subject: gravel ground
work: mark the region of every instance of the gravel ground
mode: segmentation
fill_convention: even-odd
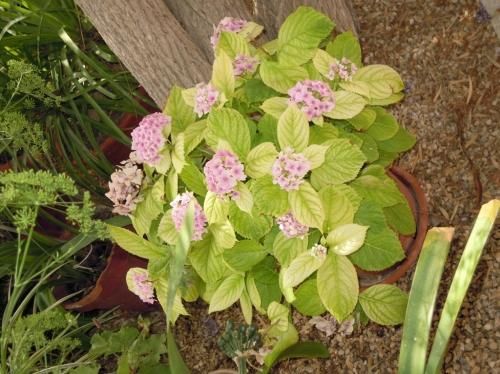
[[[428,198],[432,226],[455,226],[456,234],[442,284],[445,291],[448,287],[480,204],[500,195],[500,129],[498,125],[500,108],[498,86],[500,81],[499,44],[493,29],[476,1],[452,0],[353,0],[366,63],[383,63],[398,69],[407,85],[407,96],[404,102],[393,109],[394,114],[419,140],[417,146],[400,161],[401,165],[415,174],[420,180]],[[500,234],[497,229],[486,248],[461,312],[444,366],[444,373],[492,373],[500,371],[500,358],[498,346],[500,326],[498,278],[500,257]],[[280,364],[274,373],[391,373],[396,371],[402,327],[388,328],[372,324],[347,336],[337,333],[329,337],[309,324],[307,319],[294,312],[294,322],[301,334],[301,339],[321,341],[329,347],[331,358],[326,360],[295,360]],[[217,348],[216,341],[228,318],[241,320],[240,311],[236,307],[211,317],[206,314],[207,307],[201,302],[188,307],[192,317],[179,319],[176,329],[180,349],[194,373],[205,373],[223,367],[235,367]],[[408,291],[412,274],[408,274],[398,285]],[[440,294],[438,310],[442,307],[445,294]]]

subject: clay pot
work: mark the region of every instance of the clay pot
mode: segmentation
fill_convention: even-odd
[[[95,286],[90,293],[78,301],[64,304],[65,309],[81,312],[85,312],[98,309],[110,309],[118,306],[124,310],[140,312],[149,311],[158,307],[158,304],[151,305],[143,302],[134,294],[130,292],[126,284],[126,274],[130,268],[134,267],[147,268],[147,260],[138,257],[130,254],[115,244],[107,261],[107,265],[99,277]],[[130,147],[123,144],[112,138],[107,138],[101,144],[101,148],[104,154],[114,165],[118,165],[122,161],[128,159],[130,152]],[[143,117],[132,114],[126,114],[120,119],[119,126],[128,136]],[[144,105],[147,110],[151,111],[154,109]]]
[[[413,213],[416,224],[416,233],[412,236],[408,236],[400,235],[399,239],[402,245],[406,255],[405,259],[385,270],[372,272],[357,268],[360,288],[364,289],[375,284],[391,284],[398,280],[414,265],[417,260],[423,245],[427,230],[429,218],[427,202],[423,191],[415,177],[399,167],[393,165],[387,173],[396,183],[399,189],[405,196]]]
[[[144,303],[134,294],[128,290],[125,279],[129,269],[134,267],[147,268],[147,260],[131,255],[115,244],[112,248],[111,254],[107,261],[107,265],[99,277],[95,286],[90,293],[78,301],[64,304],[65,309],[80,312],[86,312],[99,309],[110,309],[119,306],[124,310],[142,312],[149,311],[157,307],[157,304],[152,305]]]

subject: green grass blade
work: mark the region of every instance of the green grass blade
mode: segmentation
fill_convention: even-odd
[[[441,316],[438,326],[435,339],[429,357],[425,373],[438,373],[442,365],[446,352],[448,343],[457,317],[478,263],[487,240],[495,222],[500,206],[500,200],[492,200],[482,206],[466,245],[453,279]]]
[[[418,261],[409,296],[404,325],[399,362],[399,373],[419,374],[424,373],[429,334],[435,302],[442,274],[448,253],[454,230],[453,228],[433,228],[428,231],[423,246],[422,252]]]

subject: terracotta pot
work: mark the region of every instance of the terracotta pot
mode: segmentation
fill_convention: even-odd
[[[412,236],[406,236],[400,235],[400,240],[406,255],[405,259],[385,270],[373,272],[357,269],[360,286],[361,290],[372,285],[381,283],[390,284],[395,282],[401,278],[416,262],[421,251],[426,234],[429,220],[427,202],[423,191],[415,177],[399,167],[394,166],[389,169],[388,175],[397,183],[398,187],[407,199],[414,216],[416,224],[416,233]]]
[[[0,172],[9,170],[11,167],[10,163],[9,162],[5,162],[5,163],[0,164]]]
[[[107,261],[107,265],[99,277],[94,288],[91,292],[78,301],[64,304],[65,309],[80,312],[86,312],[98,309],[110,309],[118,306],[124,310],[141,312],[153,310],[158,307],[157,303],[152,305],[144,303],[134,294],[128,290],[125,279],[129,269],[134,267],[147,268],[147,260],[132,255],[122,249],[115,244],[112,249],[111,254]]]

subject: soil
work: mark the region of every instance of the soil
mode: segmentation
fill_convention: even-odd
[[[400,72],[406,84],[406,100],[391,109],[399,121],[419,138],[416,147],[399,161],[399,165],[412,172],[421,182],[429,202],[431,226],[455,226],[455,237],[447,264],[437,307],[439,312],[480,204],[500,195],[500,129],[498,125],[500,110],[498,87],[500,80],[500,43],[478,2],[469,0],[433,0],[396,2],[392,0],[352,0],[360,26],[359,32],[366,64],[380,63],[390,65]],[[498,346],[500,326],[498,287],[500,234],[497,230],[489,240],[462,308],[444,365],[444,373],[493,373],[500,371],[500,356]],[[323,360],[291,360],[280,364],[273,373],[396,373],[402,327],[383,327],[371,324],[348,335],[336,334],[329,337],[309,324],[308,319],[295,312],[293,318],[303,340],[321,341],[329,347],[331,358]],[[228,319],[241,321],[241,312],[237,307],[208,316],[206,304],[196,302],[187,307],[192,316],[180,318],[176,326],[177,339],[181,352],[194,373],[206,373],[219,368],[234,368],[232,361],[224,357],[215,344]],[[408,291],[412,277],[412,271],[397,284]]]

